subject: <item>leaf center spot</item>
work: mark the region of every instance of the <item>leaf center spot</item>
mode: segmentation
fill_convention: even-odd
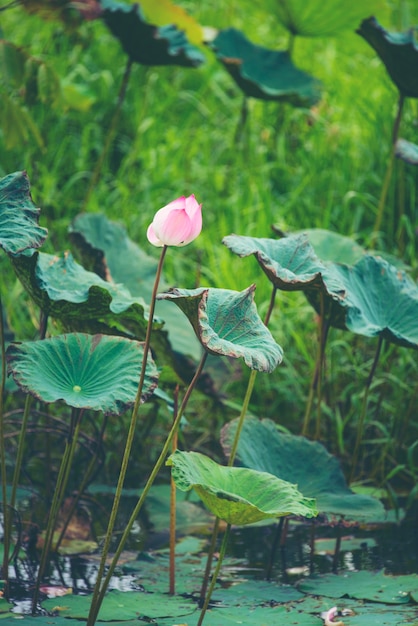
[[[73,391],[77,393],[79,393],[81,391],[81,387],[78,385],[74,385],[73,387]]]

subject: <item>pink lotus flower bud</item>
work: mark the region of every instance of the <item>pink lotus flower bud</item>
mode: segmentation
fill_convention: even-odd
[[[173,201],[161,209],[156,213],[152,222],[147,231],[147,237],[150,243],[158,247],[167,246],[183,246],[188,244],[192,241],[200,234],[202,227],[202,222],[201,205],[196,200],[194,194],[186,198],[183,196]]]

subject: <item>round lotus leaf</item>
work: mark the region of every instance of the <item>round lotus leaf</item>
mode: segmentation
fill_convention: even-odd
[[[79,333],[71,333],[47,339],[10,345],[7,351],[8,370],[13,376],[17,384],[25,391],[46,402],[62,400],[70,406],[103,411],[107,414],[119,414],[133,404],[136,396],[143,357],[143,343],[119,337],[103,335],[90,335]],[[147,363],[145,382],[142,394],[142,401],[146,400],[152,393],[157,384],[158,371],[150,356]]]
[[[236,525],[244,525],[271,518],[292,514],[308,517],[315,517],[317,513],[314,500],[304,497],[294,484],[282,480],[268,473],[255,471],[251,469],[221,466],[202,454],[191,452],[183,452],[178,450],[170,456],[167,462],[172,468],[172,476],[176,485],[180,490],[187,491],[193,488],[210,511],[228,523]]]
[[[254,300],[254,294],[255,286],[253,285],[241,292],[222,289],[207,289],[203,288],[191,290],[179,289],[174,289],[166,293],[158,294],[157,298],[171,300],[185,313],[193,327],[198,338],[204,347],[209,353],[227,356],[234,358],[243,358],[247,366],[258,371],[271,372],[281,362],[283,353],[282,348],[276,343],[271,334],[259,317]]]
[[[229,28],[220,31],[209,45],[215,52],[219,60],[246,96],[262,99],[289,102],[294,106],[309,107],[317,103],[320,99],[320,81],[309,74],[301,70],[294,65],[288,52],[272,50],[254,44],[246,38],[242,32],[234,28]]]
[[[390,77],[402,95],[409,97],[418,98],[418,47],[415,41],[413,28],[404,33],[392,32],[386,31],[378,22],[374,17],[368,17],[374,13],[372,11],[361,24],[357,31],[369,44],[377,53],[383,62]]]
[[[0,246],[10,255],[20,254],[23,250],[41,247],[47,236],[47,230],[38,225],[40,209],[35,207],[31,197],[29,180],[26,172],[17,172],[0,179]]]
[[[328,452],[322,444],[303,437],[279,432],[274,421],[267,419],[260,420],[250,417],[246,417],[240,436],[237,452],[237,461],[246,467],[263,472],[267,472],[283,480],[295,482],[304,495],[315,499],[318,512],[332,518],[341,516],[349,520],[360,521],[365,520],[384,521],[384,508],[380,501],[370,496],[355,494],[347,485],[338,460]],[[221,442],[224,450],[228,456],[236,432],[237,420],[233,420],[222,428]]]

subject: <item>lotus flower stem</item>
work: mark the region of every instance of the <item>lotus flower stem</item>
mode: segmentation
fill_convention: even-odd
[[[121,109],[125,98],[133,63],[132,58],[128,58],[118,95],[116,107],[106,136],[105,142],[100,155],[96,163],[84,201],[82,211],[87,207],[92,191],[96,187],[103,165],[105,159],[107,155],[113,140],[119,120]]]
[[[169,595],[175,595],[175,555],[176,533],[176,488],[174,480],[171,475],[170,486],[170,530],[169,553]],[[179,388],[177,384],[175,391],[174,398],[174,407],[173,418],[176,419],[178,410],[178,394]],[[178,447],[178,431],[177,429],[173,436],[171,448],[173,454]]]
[[[49,512],[43,547],[37,577],[34,594],[32,601],[32,614],[36,614],[39,594],[39,589],[45,570],[48,561],[49,553],[53,544],[53,537],[59,509],[61,505],[67,484],[72,461],[77,443],[79,434],[83,409],[73,409],[72,414],[70,432],[68,436],[57,479],[53,497]]]
[[[359,449],[363,434],[364,424],[368,402],[368,396],[373,378],[376,370],[380,355],[383,342],[383,337],[380,333],[372,366],[365,384],[361,413],[359,417],[357,429],[357,434],[355,446],[353,454],[350,478],[349,482],[353,481],[356,469],[359,453]]]
[[[382,187],[378,205],[375,223],[373,229],[371,243],[371,248],[375,243],[381,226],[385,204],[393,171],[395,157],[396,143],[398,138],[400,125],[401,122],[405,97],[402,93],[399,94],[398,107],[394,123],[392,135],[392,142],[390,155]]]
[[[189,385],[184,396],[180,407],[159,457],[152,471],[137,503],[127,523],[104,580],[101,586],[101,578],[97,578],[95,589],[96,597],[94,604],[92,603],[87,623],[87,626],[93,626],[97,618],[101,604],[114,571],[127,539],[136,520],[151,487],[160,469],[164,462],[169,451],[172,440],[177,430],[192,392],[199,377],[204,367],[208,353],[204,352],[192,380]]]
[[[218,561],[214,572],[212,578],[211,584],[206,595],[205,601],[198,621],[197,626],[201,626],[203,622],[212,594],[216,584],[217,578],[219,574],[226,551],[227,546],[230,534],[231,524],[228,523],[225,532],[221,546]]]

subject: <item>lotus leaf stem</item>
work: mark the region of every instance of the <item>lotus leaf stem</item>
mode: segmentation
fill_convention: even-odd
[[[196,626],[201,626],[203,622],[212,594],[216,584],[217,578],[219,574],[226,551],[227,546],[230,534],[231,526],[228,522],[225,532],[221,546],[217,564],[214,572],[212,578],[211,584],[206,595],[205,601],[198,621]]]

